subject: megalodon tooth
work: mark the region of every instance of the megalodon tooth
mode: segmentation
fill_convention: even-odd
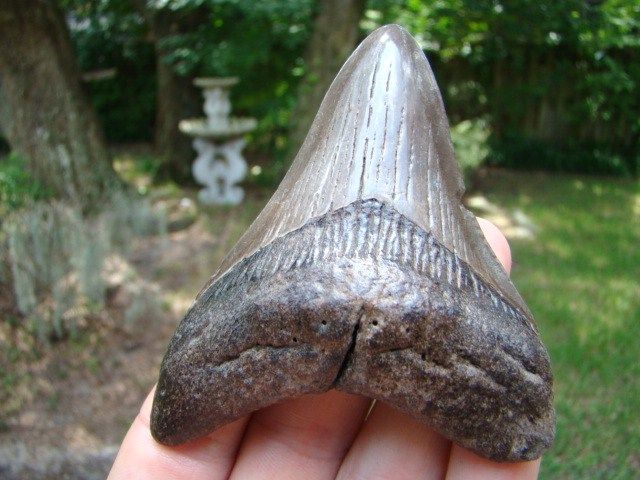
[[[305,141],[279,188],[200,293],[176,330],[163,361],[152,410],[151,427],[153,436],[164,445],[176,445],[198,438],[242,416],[286,398],[333,388],[383,401],[429,425],[444,436],[486,458],[505,462],[538,458],[552,443],[555,427],[550,362],[530,312],[487,243],[474,216],[460,203],[464,188],[451,143],[447,118],[435,77],[421,49],[406,31],[395,25],[380,28],[363,41],[342,68],[327,93]]]

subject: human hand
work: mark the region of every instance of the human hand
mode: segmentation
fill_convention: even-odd
[[[302,479],[306,480],[343,479],[378,479],[399,480],[403,479],[492,480],[510,479],[527,480],[537,479],[540,460],[517,463],[500,463],[492,462],[452,443],[425,425],[382,403],[371,404],[370,399],[333,390],[319,395],[307,395],[270,406],[225,426],[199,440],[177,447],[167,447],[155,442],[149,429],[153,390],[149,395],[125,437],[109,476],[109,480],[134,479],[208,480],[215,479]],[[496,227],[486,220],[478,219],[484,234],[505,269],[509,272],[511,265],[510,249],[506,240]]]

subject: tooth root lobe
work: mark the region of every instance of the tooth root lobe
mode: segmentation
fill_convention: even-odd
[[[469,437],[463,445],[478,451],[478,439],[486,443],[498,434],[503,439],[497,450],[481,450],[485,456],[498,459],[521,459],[522,451],[514,449],[526,432],[509,440],[495,411],[496,407],[548,427],[548,413],[543,409],[531,418],[531,406],[551,402],[550,373],[545,366],[546,354],[530,325],[531,319],[487,284],[480,290],[467,281],[460,287],[455,278],[473,278],[477,284],[484,281],[431,235],[387,205],[370,198],[332,212],[280,238],[235,265],[206,293],[177,330],[179,341],[171,342],[157,390],[163,393],[154,406],[153,432],[162,443],[175,444],[200,436],[236,418],[290,396],[336,388],[384,400],[425,421],[450,438]],[[468,321],[489,311],[489,330],[500,328],[500,343],[529,346],[510,355],[495,347],[496,338],[485,336],[482,327]],[[542,438],[525,455],[539,455],[549,442],[549,433],[535,433]],[[475,403],[476,429],[465,430],[470,414],[462,411]],[[247,272],[258,262],[263,267],[248,280]],[[169,420],[161,406],[170,404],[174,414]],[[181,353],[194,351],[187,366]],[[378,245],[378,250],[362,251],[362,245]],[[519,393],[513,397],[504,396],[508,387]],[[338,224],[344,236],[334,235]],[[465,304],[464,310],[450,306]],[[184,339],[192,339],[188,350]],[[513,373],[505,377],[503,367]],[[185,381],[176,387],[175,378]],[[533,372],[523,365],[535,365]],[[412,390],[414,395],[398,394]],[[495,399],[487,404],[486,395]],[[206,346],[217,345],[215,352]]]

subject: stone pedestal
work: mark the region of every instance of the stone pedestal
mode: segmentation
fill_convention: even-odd
[[[235,184],[245,177],[247,170],[247,165],[241,152],[247,142],[242,138],[238,138],[217,144],[197,137],[193,142],[193,146],[198,154],[192,166],[192,172],[195,180],[207,187],[199,191],[198,197],[201,202],[207,204],[238,204],[244,199],[244,190]]]

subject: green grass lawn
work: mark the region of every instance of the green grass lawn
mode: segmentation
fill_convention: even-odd
[[[558,417],[556,443],[544,458],[541,479],[640,479],[640,185],[636,182],[608,178],[492,171],[478,183],[478,189],[488,200],[510,212],[520,211],[535,225],[533,239],[510,239],[514,264],[512,274],[516,285],[534,313],[543,339],[550,352],[555,379],[556,405]],[[218,261],[227,252],[261,209],[267,197],[263,195],[258,198],[249,197],[240,207],[212,207],[207,212],[212,231],[221,236],[215,255]]]
[[[544,341],[549,349],[555,378],[556,406],[558,418],[556,443],[543,460],[541,479],[640,479],[640,188],[637,182],[591,177],[513,173],[493,173],[479,183],[479,189],[492,202],[512,211],[520,209],[537,227],[534,239],[511,241],[514,266],[512,274],[515,283],[536,317]]]

